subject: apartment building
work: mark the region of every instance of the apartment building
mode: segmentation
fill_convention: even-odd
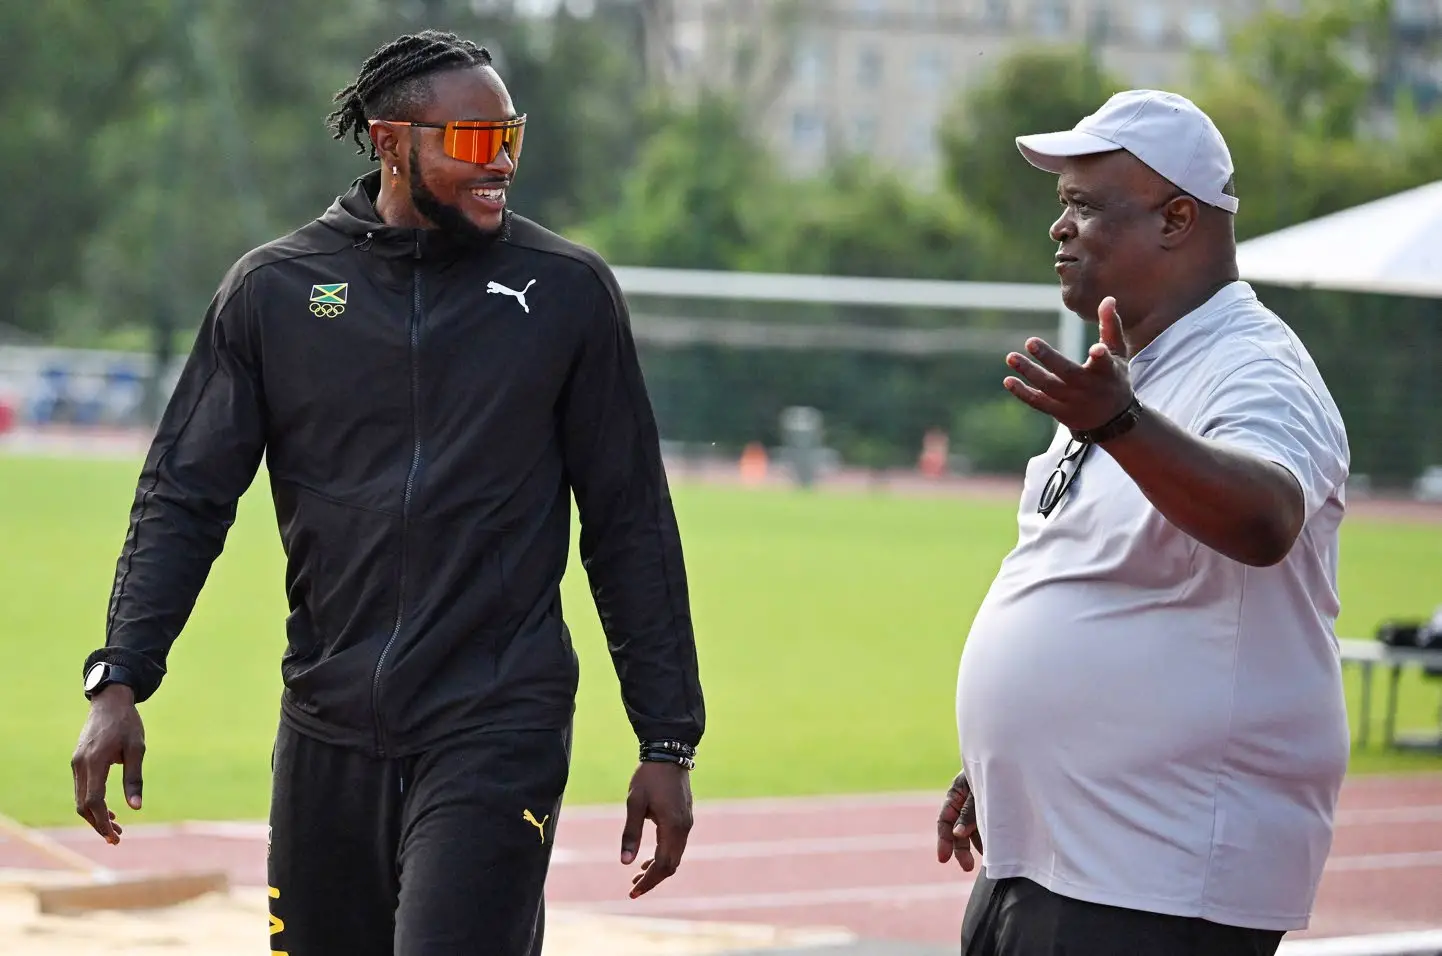
[[[770,141],[795,173],[818,169],[831,151],[866,148],[926,179],[936,172],[938,157],[934,133],[941,115],[962,88],[987,74],[995,63],[1021,44],[1087,41],[1097,48],[1106,65],[1136,87],[1166,87],[1186,70],[1188,51],[1221,49],[1230,25],[1265,8],[1294,9],[1298,0],[672,0],[667,27],[670,80],[683,86],[702,80],[742,86],[748,103],[755,105]],[[1442,15],[1442,0],[1397,0],[1398,36],[1433,36]],[[1421,57],[1421,69],[1436,71],[1436,58]]]

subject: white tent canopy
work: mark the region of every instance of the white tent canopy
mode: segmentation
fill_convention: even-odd
[[[1332,214],[1241,243],[1238,248],[1240,275],[1246,281],[1297,287],[1442,298],[1442,180]]]

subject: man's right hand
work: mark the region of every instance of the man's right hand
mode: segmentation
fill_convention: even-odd
[[[95,695],[72,759],[76,810],[109,844],[118,844],[122,830],[105,801],[105,790],[110,765],[123,764],[123,786],[128,805],[136,811],[141,808],[142,762],[145,749],[143,724],[135,704],[133,691],[125,685],[113,684]]]
[[[970,872],[976,866],[971,850],[973,846],[978,854],[983,852],[982,842],[976,818],[975,797],[963,772],[956,777],[948,791],[938,819],[938,861],[944,864],[954,856],[964,871]]]

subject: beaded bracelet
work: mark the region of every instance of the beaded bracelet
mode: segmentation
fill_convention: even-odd
[[[656,740],[641,740],[640,745],[641,751],[655,750],[671,752],[690,757],[694,757],[696,753],[696,748],[680,740],[658,739]]]
[[[666,762],[676,764],[688,770],[694,770],[695,766],[694,759],[675,754],[658,751],[646,751],[640,758],[642,762]]]
[[[644,762],[673,762],[689,770],[694,769],[696,749],[692,746],[681,741],[669,740],[645,740],[640,743],[640,759]]]

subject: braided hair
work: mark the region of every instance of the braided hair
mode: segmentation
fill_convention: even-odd
[[[365,61],[356,80],[335,95],[334,102],[340,104],[327,118],[327,124],[337,141],[350,135],[358,145],[357,153],[363,155],[369,150],[369,159],[379,158],[369,137],[369,119],[408,119],[413,112],[422,108],[430,91],[428,77],[441,71],[472,66],[489,66],[493,60],[488,50],[453,33],[426,30],[416,34],[402,36],[380,47]]]

